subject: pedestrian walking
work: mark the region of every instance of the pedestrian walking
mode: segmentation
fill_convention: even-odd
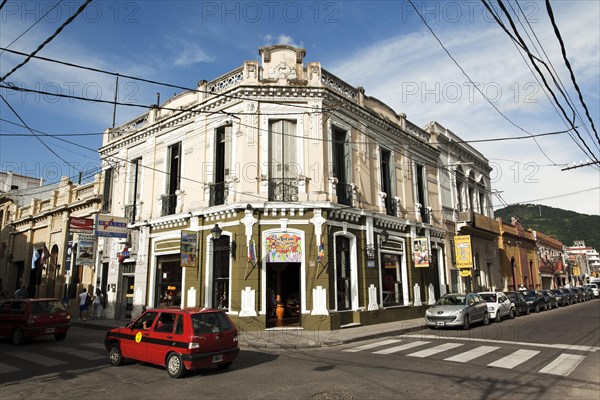
[[[83,315],[83,321],[86,321],[88,306],[91,302],[91,299],[85,288],[84,288],[80,294],[79,297],[80,298],[79,305],[79,319],[81,320]]]
[[[14,293],[15,298],[27,298],[28,296],[28,294],[27,289],[25,285],[22,285],[19,289],[15,291],[15,295]]]
[[[95,294],[93,301],[93,311],[92,318],[101,318],[101,314],[103,309],[103,296],[99,288],[97,288]]]

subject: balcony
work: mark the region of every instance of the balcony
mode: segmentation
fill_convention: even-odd
[[[389,195],[385,197],[384,202],[385,202],[386,214],[392,216],[397,216],[397,212],[398,208],[396,199],[392,198]]]
[[[227,182],[221,182],[219,183],[209,184],[209,206],[223,205],[227,202],[228,192],[228,186]]]
[[[161,195],[162,203],[161,216],[163,216],[175,214],[177,202],[177,195],[175,194],[172,194],[168,195]]]
[[[353,192],[353,188],[351,184],[349,184],[338,182],[336,185],[336,192],[338,203],[344,205],[348,206],[352,206]]]
[[[269,188],[269,201],[288,202],[297,202],[299,193],[298,186],[298,178],[272,178],[268,180]]]
[[[134,223],[136,219],[136,206],[137,205],[134,204],[130,205],[126,205],[124,209],[124,215],[127,219],[130,224]]]

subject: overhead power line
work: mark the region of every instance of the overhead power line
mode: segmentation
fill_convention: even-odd
[[[431,27],[418,9],[414,4],[412,0],[408,0],[411,5],[421,20],[432,34],[441,47],[463,74],[482,96],[494,109],[500,115],[512,125],[522,131],[531,136],[532,134],[514,122],[507,116],[499,110],[496,106],[483,92],[475,83],[466,72],[445,46]],[[538,148],[542,153],[551,163],[556,164],[544,151],[534,137],[534,140]]]
[[[40,51],[57,36],[68,25],[83,11],[92,0],[86,0],[85,3],[80,6],[74,14],[70,17],[49,37],[36,48],[32,53],[28,55],[26,59],[16,66],[10,71],[1,78],[0,77],[0,82],[4,82],[7,78],[20,68],[26,64],[34,56]]]
[[[600,143],[600,138],[590,115],[589,111],[577,82],[572,68],[567,56],[566,51],[565,45],[558,27],[556,23],[553,11],[549,0],[546,0],[546,6],[548,14],[556,36],[560,44],[561,50],[562,55],[566,66],[569,71],[573,84],[578,94],[581,103],[590,122],[592,128],[599,143]]]

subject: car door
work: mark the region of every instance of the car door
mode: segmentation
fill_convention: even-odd
[[[120,344],[122,353],[124,357],[142,361],[146,361],[147,345],[150,338],[150,331],[158,314],[158,311],[147,311],[131,324],[121,330],[121,340]]]
[[[510,313],[511,303],[509,299],[503,294],[499,294],[498,297],[499,304],[502,311],[501,314],[503,316],[507,315]]]
[[[483,319],[484,312],[487,308],[487,303],[480,297],[476,295],[469,295],[466,300],[470,310],[470,317],[472,322],[479,321]]]
[[[150,331],[150,335],[147,342],[146,349],[146,357],[147,361],[154,364],[163,365],[167,354],[173,349],[176,351],[181,352],[180,346],[187,347],[187,345],[181,341],[180,337],[178,341],[174,332],[178,315],[178,313],[171,311],[162,311],[158,317],[156,322]]]

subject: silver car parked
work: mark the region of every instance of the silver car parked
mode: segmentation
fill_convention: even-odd
[[[470,329],[471,323],[483,322],[484,326],[489,324],[489,316],[487,304],[479,294],[475,293],[453,293],[443,295],[433,306],[426,310],[425,317],[426,324],[429,328],[434,329],[438,327],[461,327],[466,330]]]

